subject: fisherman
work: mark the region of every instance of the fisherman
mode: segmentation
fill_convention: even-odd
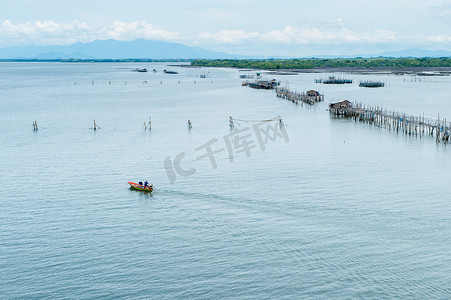
[[[144,187],[147,188],[148,186],[148,184],[147,179],[144,183]]]

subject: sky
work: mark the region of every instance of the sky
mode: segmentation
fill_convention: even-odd
[[[243,55],[285,56],[335,55],[369,54],[384,51],[393,51],[414,48],[451,51],[451,0],[325,0],[321,1],[289,0],[270,1],[266,0],[165,0],[121,0],[0,0],[0,47],[23,45],[66,45],[74,43],[110,39],[123,40],[148,39],[175,42],[211,50]]]

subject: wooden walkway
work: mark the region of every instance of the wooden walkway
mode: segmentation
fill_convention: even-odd
[[[441,142],[446,143],[450,141],[451,129],[451,124],[447,122],[445,118],[441,120],[439,116],[436,120],[431,119],[427,119],[423,116],[418,116],[401,113],[394,111],[390,111],[378,106],[367,106],[360,103],[355,103],[345,107],[334,108],[334,104],[329,105],[329,111],[331,115],[338,117],[350,118],[356,121],[363,122],[395,132],[400,132],[410,136],[419,136],[426,135],[435,136],[437,143]]]
[[[288,87],[281,87],[279,81],[274,79],[272,80],[258,80],[253,82],[245,81],[242,82],[242,86],[247,86],[256,89],[260,89],[275,90],[277,97],[285,99],[297,104],[302,103],[306,103],[312,105],[316,103],[324,100],[324,95],[319,94],[317,91],[312,90],[305,92],[300,93],[295,91],[290,90]]]
[[[310,94],[304,92],[300,93],[295,91],[292,91],[287,88],[281,87],[277,87],[276,90],[276,95],[281,98],[286,99],[293,102],[294,103],[299,104],[299,102],[303,102],[312,105],[318,102],[320,102],[324,100],[324,95],[317,93],[314,95],[308,95]]]
[[[379,106],[368,106],[361,103],[352,103],[346,100],[336,103],[330,103],[329,108],[330,114],[336,117],[350,118],[360,122],[364,122],[391,131],[403,133],[410,136],[421,136],[426,135],[435,136],[437,143],[442,142],[446,144],[451,140],[451,123],[447,123],[447,119],[440,119],[440,116],[435,120],[431,118],[426,119],[424,116],[418,116],[401,113],[394,111],[390,111]],[[274,89],[277,97],[286,99],[296,104],[305,103],[311,105],[324,100],[324,96],[313,90],[301,93],[293,91],[286,87],[281,87],[274,81],[259,81],[252,83],[245,81],[241,85],[259,89]]]

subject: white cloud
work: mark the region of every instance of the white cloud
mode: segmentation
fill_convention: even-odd
[[[78,30],[88,30],[89,26],[85,23],[80,22],[76,19],[73,24],[61,24],[51,21],[37,21],[14,25],[10,20],[6,20],[1,23],[0,28],[0,34],[5,35],[21,35],[30,36],[40,34],[62,34],[68,32],[72,32]]]
[[[433,6],[428,8],[430,17],[433,18],[441,18],[446,19],[447,22],[449,22],[449,18],[451,15],[451,4],[444,4],[446,5],[437,6]]]
[[[92,27],[86,23],[75,20],[71,23],[58,23],[51,20],[28,22],[20,24],[13,24],[10,20],[6,20],[0,23],[0,47],[5,47],[20,44],[67,44],[77,42],[85,42],[100,39],[107,39],[128,40],[139,39],[178,40],[180,33],[176,31],[170,31],[154,28],[152,24],[146,23],[145,21],[125,22],[116,21],[105,27]]]
[[[108,27],[103,29],[100,33],[103,35],[104,34],[109,38],[120,40],[131,40],[139,38],[151,39],[166,40],[174,40],[179,38],[180,33],[177,31],[168,31],[154,28],[153,25],[148,23],[144,21],[135,21],[130,23],[124,22],[116,21]]]
[[[248,33],[243,30],[221,30],[216,33],[202,32],[198,34],[198,38],[205,40],[213,40],[218,43],[225,44],[240,44],[253,39],[259,38],[260,34],[255,32],[253,33]]]
[[[13,24],[10,20],[6,20],[0,23],[0,47],[3,47],[20,44],[66,44],[75,42],[91,36],[89,33],[92,29],[85,23],[76,20],[70,24],[62,24],[51,21],[40,21],[28,22],[20,24]]]
[[[428,37],[427,40],[428,41],[436,43],[446,43],[451,42],[451,37],[450,35],[442,34],[440,35],[436,35]]]
[[[274,30],[262,33],[254,32],[249,33],[242,30],[222,30],[215,33],[203,32],[198,35],[198,38],[207,41],[212,41],[218,44],[259,44],[263,43],[268,44],[302,45],[317,44],[363,43],[387,43],[396,41],[399,38],[396,33],[388,30],[376,30],[368,32],[360,33],[344,28],[328,31],[322,31],[316,27],[300,29],[292,26],[287,26],[280,30]],[[343,22],[340,18],[337,22]]]
[[[0,47],[4,47],[25,44],[48,45],[60,44],[60,45],[104,39],[129,40],[138,39],[151,39],[180,42],[191,45],[197,45],[201,47],[218,47],[227,52],[234,47],[245,47],[252,49],[265,46],[275,49],[282,49],[289,46],[316,46],[329,48],[336,46],[347,46],[351,47],[358,46],[386,45],[417,46],[424,47],[426,42],[429,46],[438,46],[451,43],[451,35],[445,34],[424,35],[419,34],[411,35],[402,35],[391,30],[381,29],[368,31],[348,29],[344,26],[320,27],[310,27],[302,28],[291,26],[263,32],[251,31],[246,31],[242,29],[223,29],[216,32],[201,32],[192,36],[185,36],[177,31],[172,31],[156,28],[151,24],[144,21],[137,21],[129,22],[115,21],[106,26],[93,26],[77,20],[67,23],[60,23],[50,20],[29,22],[16,24],[8,20],[0,21]],[[344,25],[343,19],[337,18],[333,22]]]

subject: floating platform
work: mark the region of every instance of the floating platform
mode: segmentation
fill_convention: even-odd
[[[361,87],[375,88],[378,87],[384,87],[385,84],[382,82],[365,81],[364,82],[360,82],[359,85]]]
[[[240,75],[240,78],[243,79],[253,79],[256,77],[253,75],[248,74],[247,74]]]
[[[324,79],[315,79],[316,84],[317,83],[330,84],[352,84],[353,82],[353,80],[351,79],[337,78],[333,76],[328,77],[330,78]]]
[[[280,83],[280,82],[275,79],[271,79],[273,80],[260,80],[252,82],[244,81],[242,84],[242,86],[247,86],[251,88],[258,89],[265,89],[269,90],[270,89],[274,89],[281,84]]]

